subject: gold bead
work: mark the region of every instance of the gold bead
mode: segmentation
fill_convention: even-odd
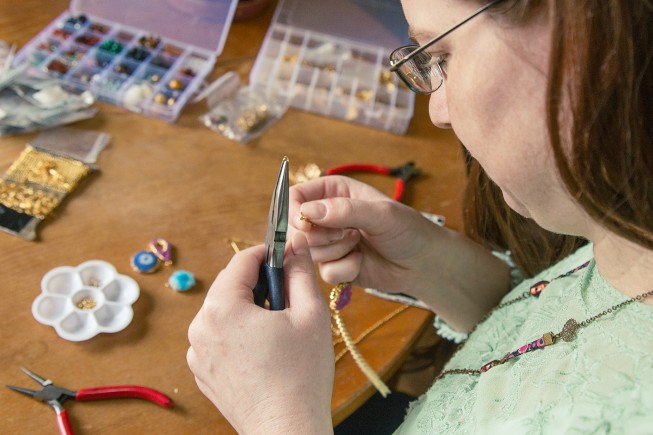
[[[154,99],[155,103],[160,104],[166,104],[167,100],[166,96],[164,94],[160,93],[156,95],[155,95]]]
[[[168,85],[169,88],[175,90],[179,90],[183,89],[183,84],[180,80],[176,79],[174,79],[170,81]]]

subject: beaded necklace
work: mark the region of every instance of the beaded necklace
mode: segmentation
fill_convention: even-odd
[[[573,318],[567,321],[560,332],[556,334],[549,332],[544,333],[541,337],[524,345],[513,351],[509,352],[500,359],[496,359],[484,364],[478,369],[461,368],[455,369],[450,369],[443,371],[436,377],[435,381],[452,374],[460,374],[479,375],[498,365],[503,364],[526,353],[559,343],[560,341],[569,342],[575,338],[577,330],[588,325],[601,317],[614,312],[636,301],[642,301],[653,294],[652,290],[625,300],[579,323]],[[478,326],[484,322],[493,314],[497,311],[524,299],[531,297],[538,297],[550,282],[560,278],[566,277],[588,266],[591,261],[587,261],[579,266],[554,278],[550,281],[540,281],[531,286],[528,291],[515,298],[502,303],[497,306],[487,313],[472,330],[467,337],[474,333]],[[464,343],[458,347],[455,353],[459,352],[463,348]]]

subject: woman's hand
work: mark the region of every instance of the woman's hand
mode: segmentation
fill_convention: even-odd
[[[424,265],[429,253],[434,250],[433,237],[440,229],[413,209],[393,200],[370,186],[347,177],[329,176],[292,186],[290,193],[290,222],[298,229],[306,233],[314,260],[318,262],[322,278],[327,282],[334,283],[351,281],[359,285],[392,292],[404,291],[411,286],[410,282]]]
[[[330,408],[334,371],[334,359],[328,306],[318,287],[306,239],[302,234],[294,234],[288,245],[284,262],[285,284],[288,308],[282,311],[270,311],[254,305],[252,290],[258,279],[259,269],[266,253],[262,245],[237,253],[226,268],[220,273],[208,292],[205,302],[189,328],[190,349],[186,358],[200,389],[214,404],[239,433],[332,433]]]

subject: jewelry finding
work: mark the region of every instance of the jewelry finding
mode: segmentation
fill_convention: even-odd
[[[313,227],[318,226],[314,223],[307,217],[302,213],[300,211],[300,220],[303,221],[307,222],[309,224]]]
[[[44,220],[60,203],[62,194],[56,195],[34,187],[31,187],[26,184],[21,184],[0,180],[0,204],[15,211]]]
[[[7,171],[6,176],[15,182],[24,183],[35,183],[60,193],[70,193],[86,175],[90,172],[90,168],[80,161],[69,158],[53,155],[39,150],[31,146],[27,146],[18,158]]]
[[[162,238],[155,238],[150,241],[148,247],[157,258],[163,262],[167,267],[173,263],[172,258],[172,245],[166,240]]]
[[[141,250],[136,253],[131,259],[131,265],[134,270],[141,273],[151,273],[157,270],[159,266],[159,261],[157,257],[153,252],[149,251]]]
[[[182,82],[178,79],[173,79],[168,83],[168,87],[173,90],[183,90],[184,86]]]
[[[253,109],[243,111],[235,121],[236,125],[243,131],[248,132],[252,132],[257,130],[262,127],[269,117],[268,114],[268,108],[266,104],[261,104]]]
[[[196,283],[196,280],[193,273],[185,270],[177,270],[169,277],[168,281],[168,285],[173,289],[180,292],[184,292],[194,287]]]
[[[83,310],[90,310],[96,307],[97,303],[95,299],[90,297],[86,297],[78,302],[76,306],[80,309]]]

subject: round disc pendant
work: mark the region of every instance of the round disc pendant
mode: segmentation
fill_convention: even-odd
[[[156,255],[152,252],[143,250],[136,253],[131,259],[131,265],[134,270],[141,273],[151,273],[158,269],[159,261]]]
[[[195,277],[191,272],[184,270],[177,270],[169,277],[168,281],[168,285],[175,290],[181,292],[186,291],[192,288],[196,283]]]

